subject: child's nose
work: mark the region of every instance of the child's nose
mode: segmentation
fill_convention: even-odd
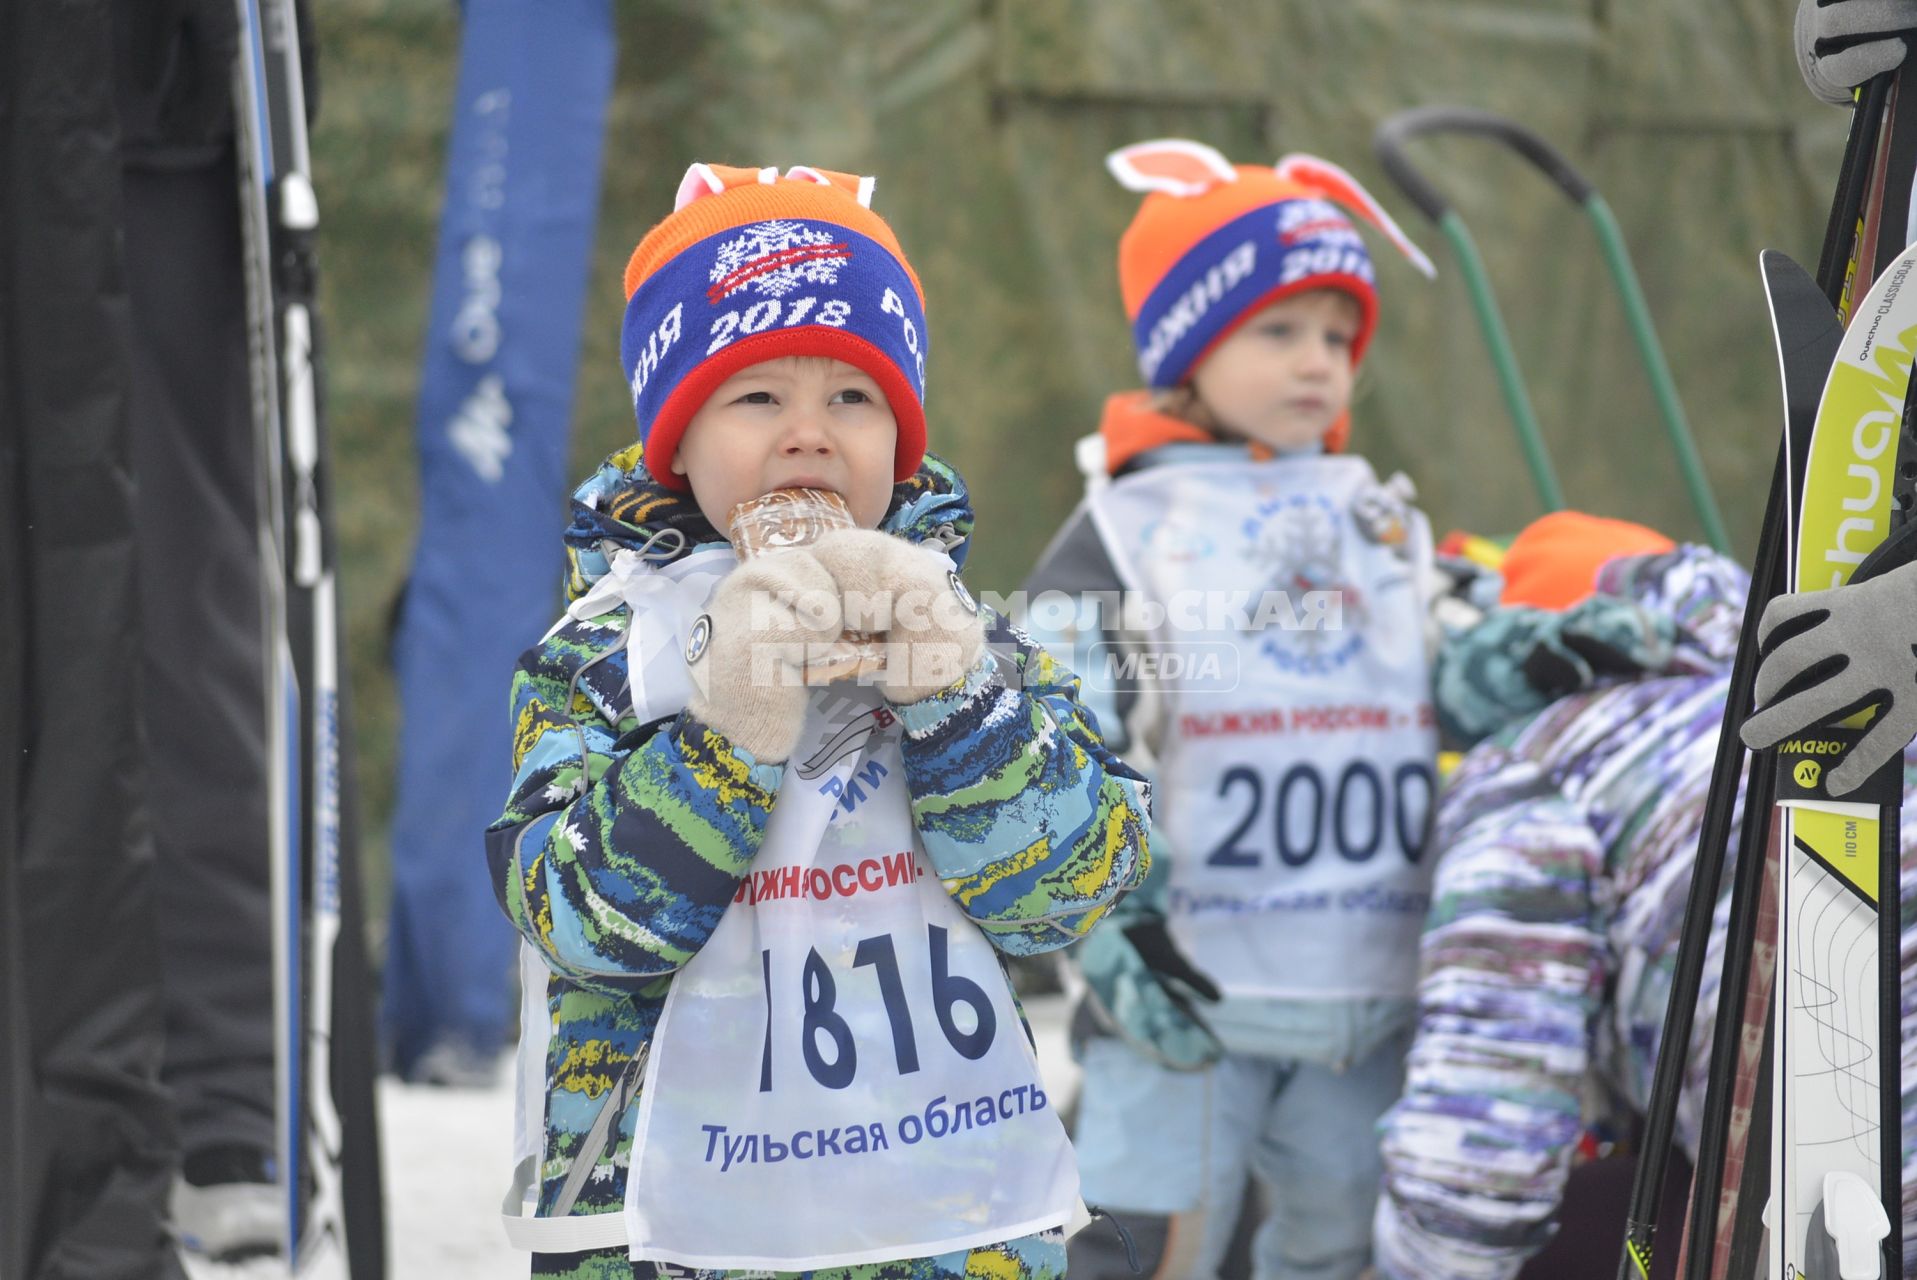
[[[1306,371],[1317,374],[1329,373],[1338,354],[1330,338],[1320,335],[1304,344],[1303,365]]]
[[[781,445],[782,451],[789,455],[805,453],[830,453],[831,439],[826,427],[826,416],[822,410],[794,406],[789,412],[786,421],[786,430]]]

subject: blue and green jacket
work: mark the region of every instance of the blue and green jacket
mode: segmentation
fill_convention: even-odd
[[[539,1170],[540,1214],[618,1212],[637,1107],[626,1105],[608,1140],[584,1149],[609,1092],[628,1096],[675,974],[710,937],[757,855],[783,775],[689,714],[641,724],[631,708],[625,646],[628,611],[623,602],[598,617],[564,620],[519,662],[512,689],[514,783],[504,811],[487,833],[489,865],[502,908],[550,971],[545,1144]],[[1002,954],[1027,956],[1081,939],[1147,871],[1147,783],[1106,748],[1072,673],[1003,619],[987,614],[988,652],[968,676],[925,700],[896,709],[905,731],[902,750],[912,812],[928,861],[960,907]],[[671,559],[722,541],[691,499],[656,484],[640,463],[636,446],[613,456],[575,493],[567,539],[569,599],[580,599],[624,547]],[[963,482],[947,464],[929,456],[916,475],[896,488],[884,531],[941,547],[962,566],[974,520]],[[1049,1251],[1011,1241],[986,1266],[1009,1277],[1048,1273]],[[931,1278],[965,1273],[966,1258],[887,1264],[872,1274]],[[596,1162],[584,1181],[568,1178],[581,1158]]]

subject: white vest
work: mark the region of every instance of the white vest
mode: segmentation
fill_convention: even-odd
[[[1381,484],[1362,458],[1330,456],[1268,461],[1166,465],[1125,476],[1087,496],[1090,512],[1124,585],[1164,615],[1130,618],[1149,638],[1144,654],[1103,654],[1081,680],[1140,681],[1162,697],[1153,820],[1166,837],[1172,870],[1166,911],[1175,940],[1228,994],[1312,999],[1408,996],[1416,989],[1418,939],[1430,895],[1425,833],[1433,801],[1436,736],[1424,635],[1423,569],[1431,554],[1428,524],[1407,502],[1404,483]]]
[[[675,977],[646,1059],[620,1239],[633,1257],[702,1268],[795,1271],[932,1255],[991,1244],[1065,1224],[1077,1208],[1077,1171],[996,952],[932,874],[912,822],[896,719],[873,690],[831,685],[815,695],[751,871],[708,942]],[[599,599],[573,606],[584,617],[627,599],[643,650],[631,664],[635,712],[642,721],[677,712],[688,696],[683,639],[717,580],[735,562],[729,552],[707,552],[655,569],[624,552]],[[607,1227],[560,1227],[561,1239],[606,1235]],[[521,1063],[543,1079],[543,1052],[532,1062]]]

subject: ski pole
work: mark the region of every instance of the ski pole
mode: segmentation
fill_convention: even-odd
[[[1756,670],[1756,629],[1763,607],[1781,586],[1788,508],[1785,444],[1780,440],[1724,710],[1713,770],[1644,1122],[1643,1141],[1636,1170],[1618,1272],[1619,1280],[1648,1280],[1668,1160],[1709,939],[1746,755],[1736,733],[1751,703]],[[1842,296],[1845,280],[1843,247],[1857,221],[1875,154],[1876,123],[1881,115],[1881,91],[1875,109],[1863,108],[1855,114],[1827,230],[1817,283],[1833,306]],[[1740,955],[1737,936],[1726,940],[1726,967],[1737,969],[1732,985],[1741,986],[1755,921],[1765,842],[1747,820],[1740,839],[1740,879],[1758,881],[1734,903],[1734,924],[1744,940]],[[1709,1098],[1693,1200],[1708,1190],[1710,1212],[1715,1213],[1721,1176],[1707,1174],[1708,1162],[1722,1155],[1719,1115],[1728,1120],[1730,1089]],[[1764,752],[1751,767],[1752,802],[1764,798],[1772,775]],[[1720,988],[1720,1011],[1730,997]],[[1720,1042],[1716,1048],[1729,1053],[1733,1046]]]
[[[1739,866],[1715,1033],[1720,1045],[1749,1039],[1765,1019],[1776,1021],[1775,1089],[1779,1108],[1791,1107],[1807,1061],[1822,1064],[1816,1048],[1791,1044],[1790,1021],[1801,1010],[1803,984],[1815,982],[1794,922],[1819,874],[1804,861],[1812,817],[1822,802],[1799,796],[1796,807],[1772,806],[1772,791],[1759,792],[1758,777],[1746,798],[1746,836],[1740,858],[1755,847],[1766,854],[1761,874]],[[1829,325],[1868,310],[1870,327],[1856,326],[1844,340],[1845,362],[1870,347],[1878,325],[1906,332],[1911,323],[1907,294],[1900,319],[1887,317],[1898,293],[1896,278],[1885,274],[1903,253],[1913,166],[1917,166],[1917,102],[1895,72],[1874,80],[1861,95],[1853,130],[1862,133],[1868,156],[1845,168],[1842,208],[1833,212],[1818,281],[1838,312]],[[1871,1190],[1856,1180],[1843,1196],[1827,1183],[1807,1235],[1797,1235],[1809,1193],[1799,1177],[1802,1120],[1780,1109],[1768,1182],[1777,1231],[1772,1241],[1771,1276],[1836,1273],[1819,1251],[1842,1240],[1844,1249],[1882,1250],[1881,1264],[1893,1273],[1901,1267],[1899,1091],[1896,1052],[1879,1053],[1875,1085],[1860,1085],[1860,1096],[1844,1105],[1857,1122],[1871,1124],[1880,1147],[1873,1162],[1882,1186]],[[1700,1161],[1689,1228],[1695,1254],[1685,1274],[1695,1280],[1722,1274],[1723,1237],[1753,1207],[1732,1201],[1733,1191],[1723,1185],[1729,1167],[1737,1161],[1738,1072],[1750,1065],[1731,1050],[1713,1051],[1700,1149],[1716,1153]],[[1833,390],[1821,390],[1814,443],[1801,418],[1789,415],[1793,480],[1786,523],[1786,558],[1797,565],[1789,590],[1812,585],[1807,555],[1818,559],[1816,578],[1821,583],[1825,562],[1816,552],[1818,520],[1835,516],[1839,495],[1831,491],[1831,446],[1849,440],[1852,410],[1832,407],[1837,373],[1828,374]],[[1868,1038],[1888,1049],[1899,1041],[1898,806],[1892,798],[1850,815],[1878,846],[1879,888],[1871,896],[1878,916],[1876,1032]],[[1773,1005],[1762,1002],[1762,985],[1771,979],[1768,953],[1758,963],[1756,911],[1748,909],[1738,896],[1745,888],[1778,905],[1777,997]],[[1801,778],[1786,755],[1765,752],[1752,767],[1779,796]],[[1880,1242],[1869,1231],[1849,1195],[1880,1199],[1888,1234]],[[1907,384],[1902,405],[1906,423],[1913,407]],[[1876,1102],[1863,1101],[1861,1091],[1876,1088]]]
[[[1383,122],[1374,138],[1374,147],[1384,168],[1426,216],[1436,223],[1457,252],[1509,404],[1529,457],[1543,449],[1502,320],[1491,297],[1488,281],[1461,218],[1429,180],[1409,162],[1403,144],[1416,136],[1459,134],[1488,138],[1505,144],[1546,175],[1591,221],[1690,498],[1712,546],[1728,554],[1729,540],[1638,279],[1615,216],[1595,186],[1541,137],[1511,120],[1477,109],[1436,106],[1402,112]],[[1540,481],[1540,491],[1553,509],[1563,506],[1561,495],[1554,499]]]
[[[276,1173],[285,1215],[281,1251],[290,1276],[345,1276],[373,1280],[383,1274],[383,1241],[378,1237],[377,1130],[369,1124],[372,1099],[351,1059],[340,1057],[342,1090],[370,1113],[351,1120],[358,1149],[348,1154],[334,1074],[336,1013],[355,1003],[336,975],[364,972],[348,958],[359,945],[357,921],[342,917],[342,890],[354,879],[352,851],[342,845],[353,800],[340,765],[347,755],[340,664],[336,540],[331,532],[332,488],[317,373],[313,248],[319,210],[313,196],[298,29],[293,0],[235,0],[238,41],[234,92],[239,176],[262,529],[261,591],[268,636],[264,677],[272,770],[268,783],[274,914]],[[372,1185],[354,1188],[350,1235],[344,1174],[349,1163]]]

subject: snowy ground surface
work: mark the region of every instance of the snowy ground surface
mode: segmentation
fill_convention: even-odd
[[[496,1088],[484,1090],[414,1086],[384,1078],[379,1087],[391,1280],[520,1280],[527,1275],[527,1259],[508,1247],[497,1213],[511,1170],[512,1098],[508,1071]],[[1062,1110],[1075,1094],[1078,1073],[1066,1049],[1064,997],[1042,996],[1026,999],[1048,1093]],[[287,1273],[270,1260],[230,1268],[188,1263],[195,1280],[269,1280]]]

